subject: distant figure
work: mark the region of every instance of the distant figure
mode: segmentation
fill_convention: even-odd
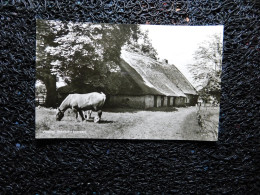
[[[104,104],[106,99],[106,95],[105,94],[101,92],[102,93],[92,92],[94,93],[82,94],[72,94],[68,95],[65,99],[61,104],[57,111],[56,118],[57,121],[60,121],[64,116],[64,112],[69,108],[71,108],[76,115],[76,121],[78,117],[78,113],[79,113],[83,122],[85,119],[83,113],[83,111],[91,110],[92,111],[93,110],[98,112],[98,120],[94,120],[94,122],[99,122],[101,118],[102,114],[101,108],[102,108]]]
[[[203,102],[203,101],[199,96],[198,101],[198,106],[200,107]]]

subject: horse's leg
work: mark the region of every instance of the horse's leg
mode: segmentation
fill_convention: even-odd
[[[88,121],[91,117],[92,111],[93,110],[88,110],[86,111],[87,113],[85,116]]]
[[[83,112],[84,114],[85,119],[88,119],[88,110]]]
[[[83,122],[85,120],[82,110],[79,110],[79,113],[82,119]]]
[[[89,120],[91,118],[92,110],[89,110],[88,116],[89,114]]]
[[[101,109],[100,111],[99,109],[98,111],[97,114],[98,112],[98,116],[101,120],[102,113]]]
[[[101,120],[102,112],[103,111],[99,110],[101,108],[96,106],[95,106],[93,107],[96,112],[97,110],[98,116]]]
[[[75,114],[76,120],[77,123],[78,121],[78,112],[76,108],[72,108],[72,110]]]

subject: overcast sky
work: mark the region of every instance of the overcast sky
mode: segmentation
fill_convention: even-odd
[[[193,62],[193,54],[196,50],[201,42],[209,40],[209,36],[210,36],[216,33],[223,37],[223,25],[215,26],[186,26],[152,25],[141,25],[141,29],[149,31],[149,37],[152,41],[153,46],[158,51],[159,58],[168,60],[170,64],[174,64],[186,77],[192,83],[192,78],[187,68],[187,65]]]

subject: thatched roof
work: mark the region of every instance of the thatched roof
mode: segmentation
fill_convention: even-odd
[[[162,62],[159,62],[149,57],[140,54],[122,50],[121,56],[120,67],[120,71],[112,73],[107,77],[105,87],[100,87],[100,89],[89,85],[82,85],[79,89],[69,85],[61,87],[57,90],[60,94],[75,93],[87,93],[95,91],[101,91],[105,93],[105,94],[116,95],[162,95],[180,97],[186,97],[185,93],[195,95],[198,93],[196,91],[186,78],[182,74],[174,65],[170,65]]]
[[[121,58],[139,74],[142,79],[143,83],[147,86],[167,96],[171,96],[186,97],[186,96],[182,90],[176,84],[172,79],[167,77],[164,70],[163,69],[162,63],[159,62],[153,59],[140,54],[122,50],[121,57]],[[132,74],[132,72],[129,73]]]
[[[175,83],[177,87],[181,89],[185,94],[198,95],[197,91],[196,90],[183,74],[173,65],[169,64],[163,63],[161,67],[161,71],[174,83]]]
[[[124,76],[125,83],[126,82],[128,82],[128,84],[124,86],[123,85],[119,91],[119,94],[130,95],[163,95],[165,94],[161,92],[152,86],[149,85],[137,71],[136,69],[135,69],[122,59],[121,60],[120,64],[121,72]]]
[[[83,83],[81,87],[77,87],[70,85],[64,86],[57,89],[57,90],[60,94],[79,93],[88,93],[96,91],[101,92],[101,91],[108,95],[108,94],[113,95],[137,95],[135,96],[142,95],[164,95],[164,94],[156,90],[156,89],[145,84],[145,82],[136,70],[133,68],[122,59],[121,58],[120,67],[120,71],[111,74],[107,76],[105,87],[99,87],[99,88],[84,84]]]

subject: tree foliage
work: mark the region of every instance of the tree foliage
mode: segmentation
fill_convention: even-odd
[[[144,32],[140,31],[140,29],[138,28],[135,34],[135,39],[130,39],[125,46],[125,49],[130,50],[128,51],[136,52],[141,54],[152,58],[156,60],[157,60],[158,54],[156,50],[153,46],[151,40],[149,39],[148,32],[149,34],[148,30]]]
[[[103,86],[107,77],[115,69],[119,62],[121,48],[130,37],[134,35],[137,29],[137,26],[131,25],[118,25],[98,24],[94,25],[89,23],[79,23],[41,20],[37,22],[37,74],[40,78],[44,72],[61,75],[68,78],[67,81],[68,83],[76,86],[84,84],[90,84],[94,86]]]
[[[213,35],[209,41],[201,43],[201,44],[194,54],[194,63],[189,65],[189,69],[192,75],[194,80],[197,85],[197,89],[200,89],[200,95],[204,98],[202,99],[207,99],[210,95],[215,97],[219,102],[220,96],[220,84],[221,80],[220,78],[221,74],[222,58],[223,46],[222,41],[220,36],[215,34],[216,35]]]

